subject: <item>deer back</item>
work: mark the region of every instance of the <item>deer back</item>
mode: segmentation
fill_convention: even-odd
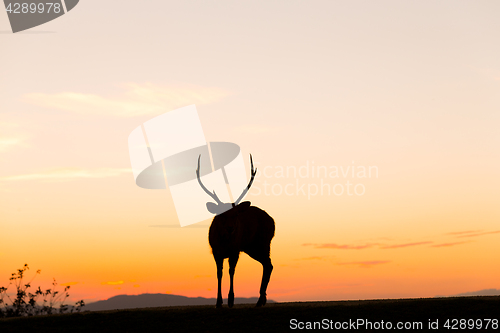
[[[263,210],[255,206],[251,206],[250,202],[246,201],[227,211],[219,215],[215,216],[209,230],[209,242],[213,252],[226,257],[235,252],[244,251],[256,247],[268,246],[274,236],[275,228],[274,220]]]

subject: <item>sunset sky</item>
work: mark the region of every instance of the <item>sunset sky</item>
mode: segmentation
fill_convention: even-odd
[[[135,186],[128,149],[129,132],[153,117],[187,105],[196,104],[207,141],[231,141],[241,146],[248,172],[250,152],[259,171],[247,199],[273,216],[277,232],[272,244],[273,271],[267,298],[280,301],[429,297],[500,288],[500,130],[500,2],[494,1],[179,1],[83,0],[70,12],[53,21],[23,32],[12,34],[6,12],[0,11],[0,286],[6,286],[11,273],[28,262],[28,278],[41,269],[33,285],[49,285],[54,277],[61,285],[71,285],[71,300],[96,301],[120,294],[165,293],[189,296],[216,297],[216,269],[208,242],[209,220],[181,229],[169,190],[147,190]],[[257,297],[263,268],[243,253],[235,274],[236,297]],[[226,262],[223,293],[226,297],[229,286]]]

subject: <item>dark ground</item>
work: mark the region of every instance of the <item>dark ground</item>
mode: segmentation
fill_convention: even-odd
[[[485,331],[485,325],[489,323],[488,331],[500,331],[498,324],[500,317],[500,296],[479,296],[473,297],[385,300],[281,303],[268,304],[263,308],[256,308],[252,305],[237,305],[233,308],[216,309],[212,306],[166,307],[79,313],[73,314],[5,319],[0,319],[0,332],[145,332],[149,331],[158,332],[277,332],[292,331],[291,320],[296,319],[296,327],[293,331],[311,331],[306,329],[298,329],[299,322],[322,322],[345,323],[344,327],[359,320],[371,321],[373,329],[383,320],[387,331],[387,322],[391,322],[395,332],[397,322],[421,322],[423,329],[404,330],[407,332],[427,330],[429,323],[438,320],[439,330],[433,331],[450,331],[455,319],[474,320],[467,323],[463,321],[462,327],[475,327],[466,331]],[[368,328],[361,324],[356,330],[364,331]],[[446,329],[444,325],[449,318],[450,329]],[[458,322],[454,331],[460,331],[460,322]],[[497,326],[492,322],[485,319],[496,319]],[[355,331],[355,326],[351,325],[349,331]],[[483,329],[477,329],[480,322]],[[384,330],[380,327],[377,331]]]

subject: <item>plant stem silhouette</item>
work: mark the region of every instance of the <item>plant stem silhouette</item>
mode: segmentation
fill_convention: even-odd
[[[53,279],[53,288],[43,291],[40,286],[32,293],[28,291],[36,275],[40,274],[42,270],[37,270],[32,279],[27,283],[23,283],[25,272],[30,269],[27,263],[16,272],[11,274],[8,287],[0,287],[0,317],[13,317],[26,316],[43,315],[56,313],[75,312],[80,312],[85,304],[83,300],[76,302],[74,306],[69,306],[63,303],[69,296],[68,290],[71,288],[67,285],[62,292],[56,290],[57,282]],[[8,291],[10,286],[14,286],[16,290],[15,294],[9,296]],[[38,303],[39,299],[41,299],[41,303]]]

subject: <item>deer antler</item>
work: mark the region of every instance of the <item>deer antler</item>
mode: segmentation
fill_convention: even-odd
[[[253,164],[252,156],[250,153],[251,169],[251,179],[249,183],[242,193],[239,198],[235,201],[234,206],[239,204],[239,203],[244,197],[248,191],[252,184],[257,171],[257,167],[254,171]]]
[[[205,192],[216,201],[217,204],[222,204],[222,203],[217,196],[214,189],[213,194],[202,184],[200,177],[200,161],[201,155],[200,153],[198,160],[198,166],[196,171],[197,177],[197,179],[200,185]]]

